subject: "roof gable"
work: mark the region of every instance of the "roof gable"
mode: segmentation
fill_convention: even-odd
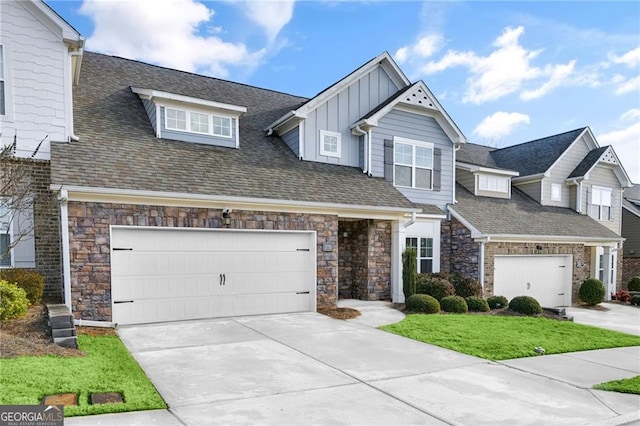
[[[24,7],[35,17],[39,20],[51,31],[56,34],[60,34],[65,42],[76,45],[76,47],[82,47],[84,43],[84,39],[76,29],[72,27],[69,23],[57,14],[54,10],[41,0],[37,0],[33,1],[27,1],[17,2]]]
[[[632,185],[631,180],[622,166],[612,146],[606,146],[591,150],[572,172],[568,177],[567,180],[579,179],[580,178],[588,179],[589,173],[599,164],[603,163],[611,166],[616,177],[622,186],[629,187]]]

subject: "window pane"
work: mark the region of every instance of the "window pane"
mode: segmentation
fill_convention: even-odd
[[[433,261],[430,259],[421,259],[420,262],[420,273],[432,273],[433,271]]]
[[[411,171],[411,167],[396,165],[395,168],[395,185],[411,187],[412,185]]]
[[[600,205],[601,203],[601,192],[599,189],[595,189],[595,187],[592,191],[592,204],[596,205]]]
[[[4,79],[4,56],[3,47],[4,46],[0,45],[0,79]]]
[[[416,168],[415,171],[416,177],[416,181],[415,188],[431,189],[432,185],[432,180],[431,176],[433,170]]]
[[[166,125],[168,129],[183,130],[187,131],[186,124],[186,111],[177,110],[166,108],[166,117],[167,115]]]
[[[413,147],[414,146],[400,143],[395,143],[394,146],[395,164],[413,165]]]
[[[606,206],[602,206],[601,209],[601,215],[600,219],[603,220],[609,220],[611,216],[610,217],[610,213],[611,207]]]
[[[221,117],[213,116],[213,134],[215,135],[229,137],[231,136],[231,119],[226,117]]]
[[[325,152],[328,152],[337,154],[338,152],[338,139],[336,136],[328,135],[324,135],[324,139],[323,142],[324,146],[323,148]]]
[[[209,133],[209,116],[205,114],[195,113],[190,113],[190,119],[191,131],[205,133]]]
[[[601,202],[600,204],[604,206],[611,206],[611,192],[609,191],[601,191]]]
[[[428,148],[416,146],[416,166],[429,168],[433,168],[433,152],[432,148]]]
[[[7,253],[9,245],[9,234],[0,234],[0,256],[2,256],[2,259],[0,259],[0,266],[11,266],[11,257],[9,253]]]
[[[433,257],[433,239],[431,238],[427,238],[423,239],[425,243],[426,251],[425,257],[429,257],[429,258]]]
[[[406,238],[406,248],[412,248],[417,249],[417,238]]]
[[[0,198],[0,232],[7,232],[9,228],[9,225],[11,221],[11,217],[9,207],[9,201],[8,203],[9,198]]]
[[[5,98],[4,81],[0,81],[0,115],[5,115]]]

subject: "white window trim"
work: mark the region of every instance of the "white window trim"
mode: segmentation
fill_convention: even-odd
[[[8,64],[11,64],[11,50],[6,43],[1,43],[3,54],[3,72],[5,113],[0,116],[0,122],[13,122],[13,103],[12,76],[12,67]]]
[[[393,181],[395,186],[414,189],[431,191],[433,190],[434,170],[434,156],[435,152],[433,143],[416,140],[400,137],[394,137],[393,158]],[[395,153],[395,143],[399,143],[413,146],[413,151],[412,158],[413,164],[411,165],[396,162]],[[415,150],[416,146],[432,149],[432,162],[431,167],[415,166],[416,159]],[[396,184],[396,180],[395,175],[396,165],[411,167],[411,179],[412,183],[411,186],[400,185]],[[431,170],[431,187],[427,188],[415,187],[415,173],[416,167],[425,170]]]
[[[164,126],[166,130],[187,133],[203,135],[229,139],[233,138],[233,130],[234,126],[232,117],[218,114],[212,114],[207,112],[191,110],[182,108],[178,108],[166,105],[161,105],[164,109]],[[169,127],[168,122],[168,110],[181,111],[186,113],[186,129],[187,130]],[[191,129],[191,113],[199,114],[208,116],[208,132],[200,132]],[[215,117],[229,120],[229,135],[218,134],[214,133],[213,118]]]
[[[551,183],[551,200],[554,201],[562,201],[562,185],[558,183]],[[558,196],[556,197],[554,197],[554,188],[557,188],[558,190]]]
[[[9,220],[10,219],[8,223],[8,228],[6,229],[0,227],[0,234],[7,234],[9,237],[9,243],[8,241],[9,246],[11,246],[11,242],[13,238],[13,221],[10,216]],[[5,268],[12,268],[14,265],[13,250],[10,250],[8,256],[9,254],[9,264],[7,265],[0,265],[0,269]],[[9,211],[9,215],[11,216],[11,214]]]
[[[435,242],[433,237],[418,236],[412,235],[407,235],[405,238],[405,247],[407,249],[406,240],[414,238],[418,239],[417,240],[416,257],[418,273],[431,273],[436,271],[435,254],[435,245],[434,247]],[[431,257],[428,256],[424,257],[420,257],[420,247],[421,239],[431,240]],[[431,260],[431,272],[422,272],[420,267],[421,263],[419,262],[422,260]]]
[[[501,176],[489,174],[482,173],[477,174],[477,179],[478,191],[484,191],[497,193],[508,194],[510,187],[510,178],[505,176]],[[489,189],[488,185],[489,179],[496,179],[496,188],[498,188],[498,182],[502,179],[506,185],[504,190],[498,189]],[[483,188],[481,184],[483,176],[487,178],[487,187]]]
[[[591,189],[591,193],[589,205],[587,210],[590,216],[594,219],[600,221],[611,221],[613,218],[613,208],[614,210],[613,201],[613,189],[608,187],[604,187],[595,185],[592,185]],[[594,193],[596,190],[602,192],[609,192],[610,204],[609,206],[605,206],[604,204],[595,204],[593,200],[594,196]],[[598,217],[591,216],[591,211],[593,206],[599,206],[599,212]],[[609,217],[602,218],[602,207],[610,207],[609,208]]]
[[[338,158],[342,157],[341,156],[341,133],[337,132],[330,131],[324,130],[320,130],[320,155]],[[337,138],[337,142],[336,146],[337,152],[326,151],[324,148],[324,140],[325,136],[335,137]]]

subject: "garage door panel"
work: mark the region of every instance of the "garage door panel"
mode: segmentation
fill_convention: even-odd
[[[113,319],[121,324],[179,320],[185,319],[312,310],[315,305],[315,247],[315,239],[311,233],[258,231],[254,232],[233,232],[202,230],[177,230],[173,228],[125,228],[113,227],[112,232],[112,248],[126,248],[131,250],[112,251],[112,296],[114,302],[134,300],[134,303],[113,303]]]

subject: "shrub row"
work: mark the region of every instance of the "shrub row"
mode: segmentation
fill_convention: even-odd
[[[31,270],[19,268],[13,269],[4,269],[0,271],[0,320],[23,317],[26,314],[28,306],[33,304],[37,304],[41,302],[44,288],[44,278],[36,272]]]

